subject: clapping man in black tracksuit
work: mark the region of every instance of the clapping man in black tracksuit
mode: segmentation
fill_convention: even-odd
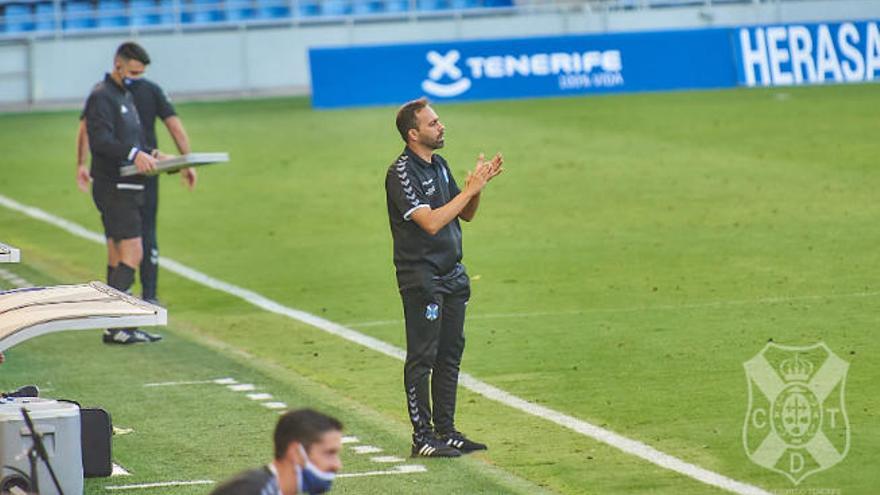
[[[406,323],[407,351],[404,373],[404,382],[410,419],[414,430],[412,456],[453,457],[488,447],[468,439],[456,430],[454,419],[459,368],[464,347],[464,322],[466,305],[470,296],[469,278],[462,263],[462,236],[459,220],[471,221],[477,212],[483,187],[503,171],[501,154],[487,161],[481,153],[474,170],[468,174],[464,190],[459,189],[445,160],[433,152],[444,145],[444,127],[425,98],[406,103],[397,114],[397,128],[406,145],[404,151],[388,169],[385,182],[388,213],[394,245],[394,260]]]

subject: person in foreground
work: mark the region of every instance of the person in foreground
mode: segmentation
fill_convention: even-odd
[[[503,171],[503,158],[499,152],[489,161],[480,153],[475,168],[468,174],[463,191],[459,188],[445,160],[434,151],[444,146],[445,128],[425,97],[407,103],[398,110],[396,127],[406,145],[402,153],[387,170],[385,181],[387,207],[394,248],[394,262],[404,310],[407,350],[404,372],[404,383],[409,416],[413,429],[411,456],[434,457],[457,457],[464,453],[487,449],[486,445],[471,440],[456,429],[454,420],[460,364],[464,348],[464,329],[465,311],[470,295],[469,278],[462,263],[462,233],[459,220],[470,221],[475,217],[483,188]]]
[[[336,474],[343,467],[340,459],[343,425],[339,420],[311,409],[301,409],[285,413],[278,419],[274,434],[274,460],[265,466],[241,473],[217,487],[210,495],[275,495],[320,494],[329,491]]]

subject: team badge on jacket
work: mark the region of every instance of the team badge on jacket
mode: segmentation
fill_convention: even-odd
[[[436,303],[432,303],[427,305],[425,315],[428,320],[432,321],[436,320],[439,316],[439,307]]]

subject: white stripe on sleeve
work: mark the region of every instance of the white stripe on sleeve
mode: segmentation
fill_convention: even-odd
[[[412,208],[407,211],[403,216],[404,220],[409,221],[414,211],[420,208],[430,208],[430,205],[426,204],[418,204]]]

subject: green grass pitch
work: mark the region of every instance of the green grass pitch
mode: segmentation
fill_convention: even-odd
[[[463,368],[480,379],[530,401],[591,422],[728,477],[780,493],[828,488],[845,495],[876,493],[880,478],[874,466],[880,445],[878,383],[880,276],[879,91],[877,85],[768,89],[435,105],[447,129],[447,148],[441,151],[460,181],[480,152],[504,151],[507,172],[486,189],[476,221],[464,225],[464,261],[473,279]],[[45,394],[108,407],[118,425],[135,431],[115,438],[115,458],[133,477],[87,481],[87,493],[108,493],[106,485],[182,479],[219,479],[268,460],[274,413],[217,384],[150,389],[143,383],[230,377],[258,385],[291,406],[314,405],[340,415],[351,433],[397,457],[409,454],[400,362],[162,271],[159,296],[167,303],[171,322],[161,345],[130,348],[103,347],[96,331],[44,337],[12,349],[0,371],[0,389],[31,381],[49,389]],[[394,108],[315,112],[303,98],[181,104],[178,108],[197,151],[229,151],[232,164],[202,169],[196,192],[186,192],[174,177],[162,178],[159,240],[163,255],[281,302],[343,324],[400,347],[404,345],[400,303],[395,286],[383,185],[385,170],[403,146],[393,126]],[[462,391],[459,400],[459,428],[490,445],[490,451],[455,462],[418,461],[428,473],[342,479],[339,493],[423,493],[702,494],[723,492],[552,424]],[[802,346],[822,341],[850,364],[845,397],[852,435],[851,450],[842,462],[794,486],[784,477],[751,463],[742,449],[742,428],[748,402],[743,364],[770,342]],[[89,196],[78,192],[73,181],[76,111],[0,115],[0,194],[99,231],[99,219]],[[38,283],[78,282],[103,278],[103,248],[0,207],[0,241],[21,248],[23,265],[2,267]],[[370,471],[376,464],[346,448],[345,472]],[[203,486],[162,490],[171,494],[207,493]]]

